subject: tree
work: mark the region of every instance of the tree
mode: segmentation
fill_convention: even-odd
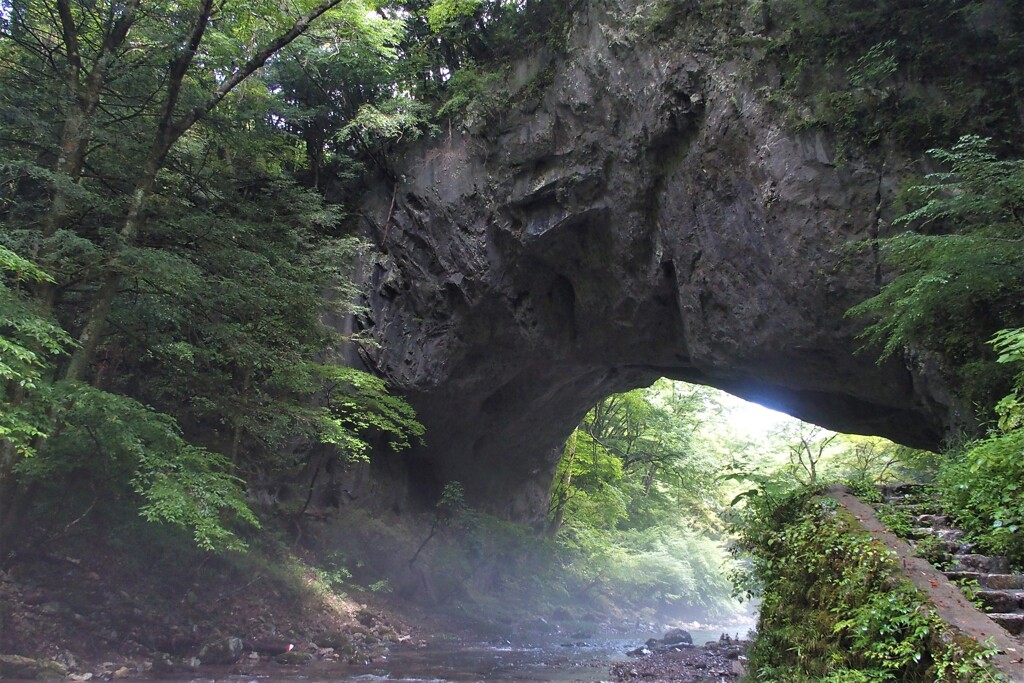
[[[26,294],[26,286],[35,283],[52,281],[51,277],[31,262],[0,245],[0,321],[0,393],[0,404],[4,408],[0,414],[0,519],[7,518],[11,513],[16,468],[22,459],[35,454],[35,444],[45,436],[48,427],[45,412],[39,407],[44,403],[47,389],[43,375],[48,371],[50,358],[65,352],[73,344],[70,335],[38,309]]]
[[[555,476],[546,533],[573,559],[570,569],[581,582],[573,591],[582,600],[599,593],[615,595],[622,604],[654,607],[670,616],[724,614],[735,608],[718,565],[725,559],[719,536],[724,524],[720,520],[722,483],[700,427],[722,411],[710,389],[661,380],[649,388],[608,396],[591,409],[568,439]]]
[[[581,522],[605,528],[645,528],[686,513],[712,524],[710,511],[715,505],[716,483],[713,466],[697,445],[695,435],[697,427],[713,406],[706,389],[659,382],[653,388],[613,395],[599,402],[585,417],[580,426],[569,439],[555,479],[548,528],[549,535],[555,536],[568,512]]]
[[[802,486],[813,487],[818,483],[819,470],[830,447],[837,438],[839,434],[827,432],[817,426],[807,426],[800,424],[788,447],[789,453],[789,472]]]
[[[1020,325],[1022,318],[1019,302],[1024,290],[1024,251],[1020,248],[1024,235],[1024,160],[1000,161],[990,150],[990,141],[976,136],[965,136],[949,150],[930,150],[930,154],[949,169],[928,175],[923,183],[910,188],[909,196],[920,205],[894,220],[894,225],[913,227],[910,231],[870,242],[879,248],[882,260],[896,271],[879,293],[851,309],[848,315],[870,319],[863,338],[881,347],[883,359],[903,349],[926,349],[937,352],[960,369],[959,375],[968,399],[987,404],[1006,388],[1006,377],[993,362],[987,342],[997,330]]]
[[[995,334],[992,340],[992,344],[999,355],[997,359],[997,363],[1013,364],[1018,371],[1015,377],[1013,390],[997,404],[996,411],[999,416],[999,428],[1005,432],[1009,432],[1024,428],[1024,327],[1001,330]]]
[[[311,187],[320,188],[329,180],[334,186],[351,183],[361,178],[362,165],[380,153],[371,144],[383,138],[418,137],[422,105],[408,97],[394,94],[400,65],[396,49],[404,34],[402,22],[372,15],[363,19],[366,28],[350,36],[315,26],[291,45],[289,58],[271,61],[263,77],[275,101],[275,115],[280,125],[298,138],[305,154],[305,164],[298,173]],[[377,113],[376,125],[369,125],[373,111]]]
[[[875,485],[899,479],[904,464],[910,454],[908,449],[882,438],[850,435],[840,435],[837,445],[842,449],[836,456],[830,466],[838,471],[841,477],[852,482],[868,485]]]
[[[340,212],[288,176],[293,148],[272,116],[273,94],[255,75],[317,21],[340,43],[359,40],[369,50],[381,26],[363,0],[338,0],[261,3],[244,11],[210,0],[182,4],[132,1],[105,5],[67,0],[27,0],[0,4],[0,141],[5,151],[0,170],[0,241],[6,259],[7,283],[19,283],[15,297],[4,290],[4,304],[36,321],[33,352],[12,365],[7,356],[23,345],[26,324],[5,329],[3,414],[30,426],[0,434],[0,562],[10,559],[10,541],[42,489],[63,490],[112,464],[116,479],[142,497],[144,515],[190,527],[201,545],[212,547],[231,542],[225,519],[251,520],[234,466],[263,467],[299,437],[336,445],[355,458],[366,454],[362,436],[376,428],[392,435],[397,446],[419,429],[406,404],[390,396],[379,380],[329,364],[342,339],[323,324],[325,292],[341,314],[353,296],[349,268],[358,245],[338,231]],[[22,380],[35,367],[32,391]]]

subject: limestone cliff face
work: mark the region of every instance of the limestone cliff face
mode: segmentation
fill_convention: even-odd
[[[367,326],[381,345],[368,351],[370,362],[410,397],[427,429],[426,445],[415,454],[431,464],[436,481],[460,481],[471,500],[507,518],[530,521],[544,514],[554,464],[563,441],[586,410],[602,397],[666,376],[715,386],[835,429],[886,435],[915,445],[935,445],[959,415],[937,375],[916,358],[876,365],[874,354],[856,354],[858,325],[843,312],[875,291],[881,276],[870,254],[837,254],[837,246],[884,231],[899,178],[899,158],[835,161],[829,139],[816,132],[795,133],[771,112],[760,93],[772,84],[715,50],[715,41],[676,34],[661,40],[630,40],[628,26],[640,10],[635,0],[595,0],[576,17],[567,58],[537,58],[519,65],[513,78],[524,84],[541,72],[551,81],[542,94],[484,126],[419,143],[393,161],[394,179],[382,180],[365,202],[364,216],[387,257],[372,275]]]

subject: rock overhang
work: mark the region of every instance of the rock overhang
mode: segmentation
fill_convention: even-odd
[[[887,220],[900,178],[891,159],[862,157],[837,164],[827,136],[817,131],[791,131],[734,64],[677,40],[622,49],[614,41],[616,17],[596,2],[576,20],[568,56],[551,57],[552,83],[541,96],[483,126],[416,143],[391,160],[393,173],[368,194],[363,209],[369,230],[386,255],[372,278],[366,325],[378,344],[369,351],[371,363],[409,397],[427,428],[426,444],[413,455],[430,460],[439,479],[462,482],[470,500],[511,519],[534,520],[546,512],[546,496],[561,444],[586,410],[607,394],[648,384],[661,376],[707,384],[836,430],[883,435],[914,446],[934,447],[961,418],[961,409],[933,360],[894,358],[879,364],[857,338],[863,323],[845,317],[847,309],[876,292],[883,275],[874,253],[843,248],[849,242],[876,236]]]

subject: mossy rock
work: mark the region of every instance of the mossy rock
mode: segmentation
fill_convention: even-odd
[[[395,629],[387,625],[380,625],[374,629],[375,635],[383,642],[396,642],[399,636]]]
[[[310,663],[313,659],[313,655],[307,652],[296,650],[292,650],[277,656],[275,660],[278,664],[287,665],[304,665]]]
[[[52,660],[34,659],[17,655],[0,655],[0,678],[14,678],[43,680],[54,679],[64,679],[68,674],[68,670],[61,664]]]
[[[343,631],[330,631],[314,637],[313,641],[318,647],[325,648],[331,648],[338,654],[346,657],[354,655],[355,651],[355,647],[353,639],[351,635]]]

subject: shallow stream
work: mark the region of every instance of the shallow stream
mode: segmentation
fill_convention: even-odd
[[[434,683],[477,681],[496,683],[515,681],[592,682],[610,680],[610,664],[627,658],[626,652],[661,634],[640,634],[632,636],[599,637],[570,643],[564,636],[552,636],[547,642],[524,644],[498,643],[476,643],[458,640],[435,642],[421,648],[396,646],[378,661],[363,666],[321,660],[300,668],[269,666],[258,668],[248,675],[231,674],[226,670],[212,670],[206,675],[183,679],[179,676],[162,680],[188,681],[192,683],[219,681],[242,683],[269,681],[301,681],[311,683],[359,682]],[[718,639],[722,631],[691,631],[696,646]]]

